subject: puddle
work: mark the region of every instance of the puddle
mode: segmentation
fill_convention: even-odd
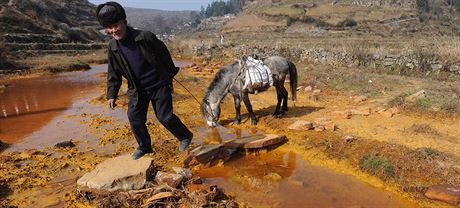
[[[109,117],[127,124],[126,111],[119,108],[111,110],[105,106],[89,104],[88,101],[100,95],[100,91],[97,85],[104,81],[105,77],[100,75],[107,70],[107,64],[94,66],[90,70],[82,72],[70,72],[53,75],[13,80],[7,81],[8,86],[0,95],[0,140],[12,144],[7,151],[13,151],[30,148],[40,148],[53,145],[59,142],[72,139],[82,141],[95,141],[99,135],[95,134],[88,129],[87,124],[82,124],[82,119],[79,115],[83,113],[90,114],[99,114],[103,117]],[[190,62],[184,61],[177,61],[176,65],[182,67],[190,64]]]
[[[325,168],[314,166],[309,164],[294,153],[281,150],[275,150],[270,152],[258,155],[248,155],[226,163],[222,166],[200,170],[196,173],[205,179],[205,184],[212,185],[218,185],[224,188],[226,193],[230,193],[236,196],[238,201],[242,201],[247,203],[253,207],[377,207],[381,208],[385,207],[394,208],[399,207],[403,208],[413,207],[417,207],[395,195],[371,186],[358,180],[351,176],[337,173]]]
[[[103,71],[103,67],[95,67],[95,69],[84,72],[75,72],[65,73],[57,75],[14,80],[8,82],[9,87],[5,89],[4,93],[0,94],[0,138],[7,143],[17,143],[25,136],[45,126],[51,119],[73,107],[73,102],[79,98],[95,90],[96,86],[101,79],[96,74]]]

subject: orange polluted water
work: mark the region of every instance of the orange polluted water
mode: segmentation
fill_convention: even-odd
[[[366,184],[356,179],[351,176],[337,173],[325,168],[310,165],[305,161],[300,158],[294,153],[277,150],[256,156],[253,155],[245,156],[237,160],[226,163],[224,166],[211,168],[198,171],[199,176],[206,178],[205,184],[216,184],[224,187],[226,192],[233,193],[238,199],[248,203],[252,206],[283,207],[377,207],[381,208],[386,207],[391,208],[402,207],[400,208],[417,207],[395,195],[373,187]]]
[[[77,98],[89,93],[90,90],[94,90],[100,79],[96,74],[103,71],[104,67],[96,67],[95,69],[84,72],[72,72],[49,76],[26,78],[7,81],[7,88],[0,94],[0,139],[13,144],[18,142],[23,138],[44,126],[52,119],[72,107],[73,101]]]
[[[281,149],[255,155],[247,155],[230,161],[222,165],[199,170],[195,173],[204,178],[207,185],[218,185],[225,188],[225,192],[236,196],[238,201],[242,201],[256,207],[370,207],[407,208],[416,206],[396,195],[371,186],[349,175],[341,174],[325,168],[311,165],[297,154]],[[243,135],[236,129],[229,129],[221,127],[205,130],[208,139],[204,139],[203,143],[217,143],[247,135],[259,134],[262,132],[248,132],[243,129]]]

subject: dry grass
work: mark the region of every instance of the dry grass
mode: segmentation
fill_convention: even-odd
[[[260,12],[263,14],[271,16],[288,16],[292,17],[293,16],[299,16],[304,14],[305,13],[303,9],[304,8],[295,8],[288,6],[284,6],[280,7],[273,7],[262,9]]]
[[[440,134],[439,132],[428,124],[413,124],[409,129],[408,127],[407,131],[416,134],[421,134],[433,136],[439,136]]]
[[[38,56],[29,58],[22,61],[19,61],[19,65],[27,66],[32,69],[36,71],[40,71],[59,72],[64,71],[85,70],[90,68],[90,64],[98,64],[105,63],[107,58],[104,50],[99,50],[92,52],[79,54],[58,54]]]

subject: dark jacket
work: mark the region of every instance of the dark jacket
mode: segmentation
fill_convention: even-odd
[[[118,46],[116,39],[111,39],[108,48],[108,63],[107,86],[107,99],[116,99],[122,83],[122,77],[126,78],[128,82],[128,96],[129,100],[132,104],[137,105],[138,97],[140,86],[139,82],[134,77],[129,65]],[[165,44],[160,40],[151,32],[138,30],[129,27],[127,28],[133,35],[136,44],[149,64],[159,71],[161,78],[170,83],[172,82],[172,78],[178,73],[179,68],[175,66],[170,54]]]

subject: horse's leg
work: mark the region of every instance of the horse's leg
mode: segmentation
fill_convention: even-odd
[[[234,122],[236,124],[240,124],[241,122],[241,115],[240,111],[241,107],[241,99],[239,95],[237,94],[233,94],[234,102],[235,107],[236,115]]]
[[[280,76],[279,85],[280,91],[281,97],[282,95],[282,100],[281,115],[284,115],[285,112],[288,111],[288,92],[284,86],[285,81],[286,77],[286,75],[282,75],[284,76]]]
[[[254,112],[253,111],[252,106],[250,102],[248,93],[243,93],[241,98],[242,98],[243,101],[249,114],[251,118],[251,123],[252,125],[256,125],[257,123],[257,118]]]
[[[278,82],[275,82],[274,84],[276,89],[277,97],[277,104],[275,110],[273,114],[273,116],[277,116],[281,114],[280,109],[282,101],[282,93],[281,88]]]
[[[288,92],[284,86],[285,85],[281,85],[281,92],[283,100],[282,104],[281,113],[282,114],[284,114],[287,110],[288,112]]]

